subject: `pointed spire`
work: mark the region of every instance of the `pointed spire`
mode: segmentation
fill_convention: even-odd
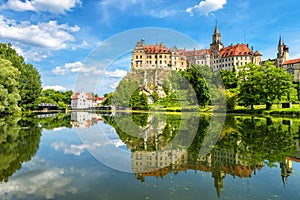
[[[214,33],[216,33],[214,34],[219,33],[217,20],[216,22],[215,30]]]
[[[218,187],[216,188],[218,199],[220,199],[222,188]]]
[[[278,46],[283,46],[283,40],[281,36],[280,34],[280,36]]]

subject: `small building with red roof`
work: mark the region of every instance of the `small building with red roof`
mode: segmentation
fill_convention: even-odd
[[[289,73],[293,75],[293,81],[295,82],[299,82],[300,80],[300,58],[296,58],[298,59],[285,60],[283,63],[283,69]]]
[[[90,109],[88,108],[92,107],[92,97],[91,93],[86,93],[88,92],[80,91],[82,92],[73,93],[71,97],[71,108],[74,109]]]

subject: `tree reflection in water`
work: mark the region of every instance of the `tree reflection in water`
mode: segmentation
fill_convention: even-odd
[[[131,134],[121,129],[119,125],[123,123],[127,124],[128,117],[117,114],[114,117],[104,116],[104,121],[113,126],[120,138],[132,152],[132,168],[137,178],[143,182],[147,176],[163,177],[170,173],[176,174],[181,171],[191,170],[200,171],[211,172],[218,195],[219,197],[223,186],[223,179],[228,174],[234,177],[247,178],[255,175],[257,170],[261,170],[264,166],[273,167],[278,163],[281,168],[281,174],[284,185],[287,179],[292,172],[292,160],[298,160],[296,151],[300,151],[295,145],[295,141],[299,143],[299,125],[293,126],[280,118],[271,118],[244,116],[227,116],[224,126],[218,141],[207,155],[203,156],[198,154],[208,130],[211,117],[206,115],[197,116],[199,119],[199,124],[192,123],[196,117],[190,114],[174,115],[167,115],[165,120],[160,120],[159,115],[143,114],[139,114],[135,113],[132,117],[134,122],[139,126],[138,135]],[[193,136],[192,142],[187,146],[183,146],[175,143],[172,149],[164,147],[171,143],[180,128],[185,130],[184,134],[180,136],[183,141]],[[193,126],[197,128],[197,135],[189,135],[189,131]]]
[[[7,116],[0,118],[0,178],[1,182],[7,182],[10,176],[14,174],[18,170],[22,167],[22,163],[30,160],[36,153],[39,147],[41,133],[41,129],[38,126],[37,118],[32,117],[28,118],[26,117],[18,118]]]

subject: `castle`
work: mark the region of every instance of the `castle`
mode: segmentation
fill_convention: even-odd
[[[251,62],[258,65],[261,63],[262,55],[257,51],[254,52],[253,47],[250,50],[248,44],[240,44],[232,45],[225,47],[224,46],[221,39],[221,35],[218,28],[218,25],[216,24],[214,32],[212,36],[212,42],[210,45],[210,49],[192,50],[178,49],[175,45],[173,48],[169,48],[162,43],[153,45],[146,45],[144,39],[138,42],[137,43],[132,53],[132,61],[131,66],[133,70],[144,69],[155,69],[174,70],[181,71],[191,67],[192,64],[206,65],[211,67],[213,71],[217,71],[222,69],[226,70],[230,70],[237,71],[239,66],[242,66]]]
[[[289,73],[293,75],[293,82],[299,82],[300,80],[300,58],[294,59],[289,60],[289,48],[284,42],[281,36],[280,36],[277,50],[278,48],[277,58],[273,60],[275,62],[276,66],[282,68]]]
[[[254,51],[253,47],[249,48],[248,44],[239,43],[234,45],[232,43],[230,46],[224,47],[217,23],[216,24],[209,49],[199,49],[201,50],[193,49],[194,50],[178,49],[176,46],[169,48],[163,43],[151,45],[146,45],[144,39],[138,42],[137,43],[132,53],[132,58],[131,67],[133,70],[146,69],[158,69],[182,71],[190,67],[194,64],[210,66],[213,71],[226,70],[238,71],[239,66],[245,65],[249,63],[253,63],[256,65],[260,65],[265,62],[262,59],[262,55],[258,50]],[[277,51],[278,51],[276,59],[268,59],[274,62],[276,66],[281,68],[293,75],[293,82],[300,82],[300,58],[289,60],[289,47],[284,42],[280,35]]]

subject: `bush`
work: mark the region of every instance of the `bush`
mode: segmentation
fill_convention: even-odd
[[[226,95],[227,105],[226,103],[227,109],[228,109],[232,110],[236,108],[235,107],[237,104],[237,94],[232,92],[228,90],[226,90]]]

